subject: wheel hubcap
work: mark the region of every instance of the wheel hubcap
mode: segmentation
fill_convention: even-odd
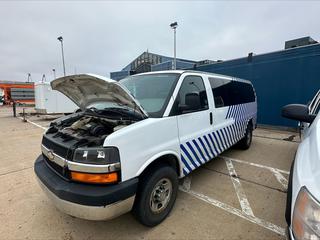
[[[153,189],[153,190],[150,197],[150,208],[153,213],[159,213],[163,211],[167,206],[171,198],[172,190],[172,185],[171,181],[167,178],[164,178],[159,181],[158,182]]]

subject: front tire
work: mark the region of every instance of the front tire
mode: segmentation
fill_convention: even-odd
[[[238,144],[239,148],[244,149],[242,150],[246,150],[250,148],[252,142],[253,128],[252,124],[250,121],[248,124],[244,138],[240,140]]]
[[[138,190],[135,202],[133,208],[133,214],[139,222],[146,226],[152,227],[157,225],[160,223],[168,216],[172,209],[176,199],[178,188],[178,177],[176,172],[171,166],[162,165],[147,172],[141,179]]]

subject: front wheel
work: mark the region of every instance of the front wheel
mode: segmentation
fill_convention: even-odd
[[[253,131],[253,127],[251,122],[249,122],[247,126],[246,132],[244,138],[239,141],[238,145],[241,149],[246,150],[250,148],[252,140]]]
[[[143,224],[147,226],[152,227],[160,223],[168,216],[172,209],[176,199],[178,187],[178,177],[176,172],[171,166],[160,166],[152,171],[147,172],[142,178],[139,184],[139,188],[133,208],[133,213],[136,218]]]

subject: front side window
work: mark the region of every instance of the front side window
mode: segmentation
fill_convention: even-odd
[[[208,109],[208,101],[206,92],[203,80],[200,76],[188,76],[184,78],[175,102],[171,111],[170,115],[177,115],[185,113],[194,112],[200,111]]]
[[[120,83],[126,87],[130,92],[138,101],[150,117],[154,117],[158,118],[163,116],[165,109],[175,87],[180,74],[168,74],[151,74],[145,75],[131,76],[120,81]]]

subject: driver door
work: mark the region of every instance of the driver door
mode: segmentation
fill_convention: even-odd
[[[209,160],[213,158],[214,154],[213,146],[212,146],[208,135],[212,130],[212,113],[209,107],[207,86],[205,88],[206,83],[201,76],[187,75],[183,80],[174,104],[172,113],[177,116],[177,121],[179,133],[180,149],[180,156],[184,165],[183,170],[183,174],[186,175]]]

